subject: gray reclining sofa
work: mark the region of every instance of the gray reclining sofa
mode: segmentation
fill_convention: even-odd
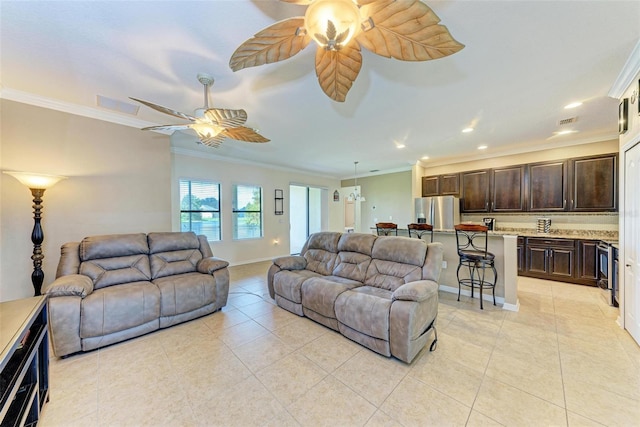
[[[55,281],[45,288],[48,299],[49,330],[54,354],[59,357],[82,351],[91,350],[164,328],[214,312],[226,305],[229,288],[228,262],[214,257],[205,236],[198,236],[191,232],[168,232],[164,233],[106,235],[87,237],[80,242],[66,243],[62,247]]]
[[[443,248],[441,243],[427,243],[421,240],[402,237],[379,237],[372,234],[321,232],[310,236],[299,255],[275,258],[268,272],[268,284],[270,295],[280,307],[301,316],[305,316],[332,329],[374,351],[386,356],[393,356],[407,363],[411,362],[428,341],[432,330],[435,336],[430,349],[434,350],[436,341],[435,322],[438,310],[438,281],[442,267]]]

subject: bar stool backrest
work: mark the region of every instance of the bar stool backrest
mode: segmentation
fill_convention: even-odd
[[[430,234],[430,242],[433,242],[433,226],[429,224],[423,223],[412,223],[407,225],[409,237],[415,237],[422,240],[422,236],[428,233]]]
[[[475,253],[477,254],[482,253],[485,257],[487,256],[488,236],[488,227],[486,226],[473,224],[459,224],[454,226],[456,232],[457,250],[459,255],[462,256],[469,253]]]
[[[392,234],[396,236],[397,236],[397,224],[389,222],[378,222],[380,223],[376,223],[376,227],[377,235],[380,236],[388,236]]]

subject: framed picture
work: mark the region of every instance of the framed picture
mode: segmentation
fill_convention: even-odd
[[[275,215],[283,215],[284,211],[283,203],[284,201],[283,194],[283,190],[281,189],[276,189],[275,192]]]
[[[628,110],[629,102],[628,98],[624,98],[619,105],[619,134],[624,134],[628,129]]]

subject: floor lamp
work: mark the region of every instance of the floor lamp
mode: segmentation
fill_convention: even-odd
[[[44,278],[44,273],[42,269],[42,261],[44,257],[41,246],[44,238],[41,222],[42,197],[46,189],[51,187],[61,180],[67,178],[62,176],[47,175],[22,172],[4,171],[4,173],[11,175],[29,188],[33,196],[34,222],[34,227],[31,235],[31,239],[34,245],[32,258],[34,269],[31,278],[36,296],[41,295],[41,290]]]

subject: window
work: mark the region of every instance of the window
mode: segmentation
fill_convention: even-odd
[[[209,241],[217,241],[221,240],[220,208],[220,184],[211,182],[184,180],[180,179],[179,183],[180,189],[181,231],[192,231],[198,234],[206,235]]]
[[[245,239],[262,237],[263,232],[262,227],[262,190],[260,186],[234,185],[233,190],[233,239]]]

